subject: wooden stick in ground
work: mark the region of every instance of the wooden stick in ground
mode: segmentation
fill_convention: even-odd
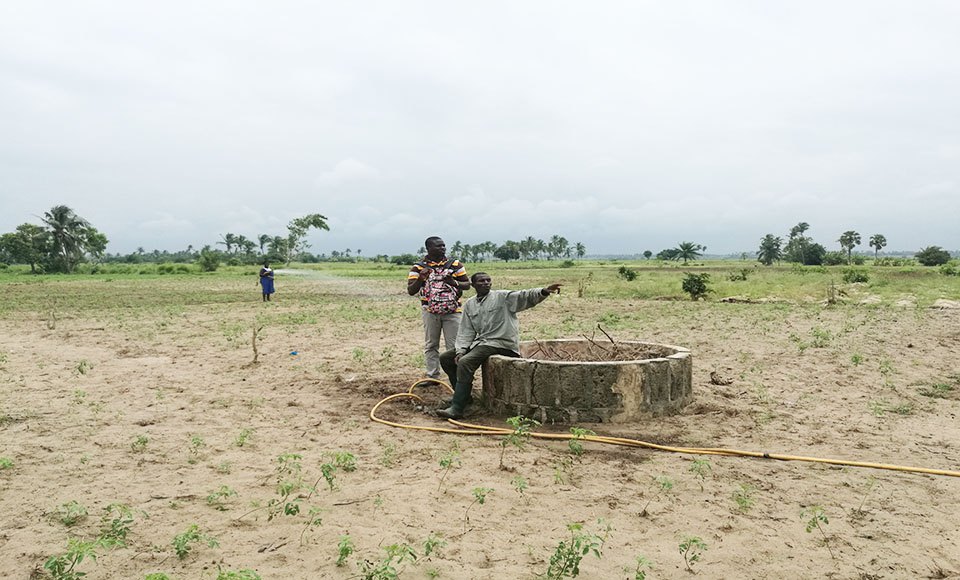
[[[258,327],[254,324],[252,335],[252,341],[253,359],[251,364],[258,364],[258,356],[259,356],[257,344],[259,331],[263,328],[262,326]]]

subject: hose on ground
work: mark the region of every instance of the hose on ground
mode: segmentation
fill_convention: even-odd
[[[869,462],[761,452],[721,448],[674,447],[626,438],[597,435],[577,435],[561,433],[548,433],[530,432],[530,437],[539,439],[556,440],[579,440],[614,445],[652,449],[667,452],[694,455],[713,455],[819,463],[843,466],[867,468],[952,477],[960,477],[960,471],[945,470]],[[386,420],[377,416],[377,411],[386,403],[403,399],[413,399],[423,404],[425,399],[413,392],[416,388],[435,383],[452,393],[453,389],[445,382],[438,379],[425,379],[414,382],[407,391],[390,395],[377,402],[368,414],[372,421],[393,427],[439,433],[447,433],[461,435],[508,435],[514,431],[511,429],[479,425],[452,419],[446,421],[457,428],[414,425]]]

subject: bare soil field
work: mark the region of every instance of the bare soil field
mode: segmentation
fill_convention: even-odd
[[[128,506],[133,520],[123,546],[103,547],[75,568],[91,579],[128,579],[163,572],[173,579],[211,578],[250,569],[265,579],[358,578],[387,557],[386,547],[409,545],[419,558],[395,564],[400,578],[535,578],[546,573],[559,543],[571,539],[570,523],[603,541],[601,558],[588,553],[580,564],[580,578],[637,578],[637,556],[647,559],[646,578],[960,578],[960,478],[812,463],[686,454],[585,443],[583,455],[573,454],[564,441],[530,440],[521,450],[494,436],[469,436],[394,428],[370,421],[369,410],[385,396],[404,391],[420,377],[422,331],[415,299],[405,295],[402,271],[397,280],[278,277],[275,302],[261,303],[253,277],[73,281],[3,285],[7,309],[0,311],[0,455],[11,463],[0,471],[0,577],[14,579],[42,578],[48,557],[65,553],[70,537],[93,539],[102,533],[104,509],[116,502]],[[627,425],[579,424],[595,432],[672,446],[728,448],[949,470],[960,470],[960,310],[900,304],[723,303],[579,298],[574,288],[520,315],[524,339],[574,337],[593,334],[598,322],[614,337],[682,346],[693,350],[695,401],[680,414]],[[449,425],[405,402],[385,404],[382,414],[394,420],[437,428]],[[180,558],[172,542],[194,525],[199,537]],[[337,566],[341,537],[348,535],[355,550]],[[506,427],[503,417],[471,416],[473,422]],[[510,285],[541,286],[533,271]],[[545,425],[540,430],[568,433],[569,425]],[[427,556],[424,544],[430,537],[440,540]],[[445,393],[422,390],[431,403]],[[476,489],[488,489],[481,505]],[[258,328],[256,364],[252,342]]]

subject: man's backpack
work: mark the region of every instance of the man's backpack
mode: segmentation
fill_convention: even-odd
[[[456,312],[459,307],[459,300],[461,293],[458,287],[452,286],[443,280],[455,271],[453,267],[454,259],[450,258],[441,268],[433,268],[423,287],[427,311],[435,314],[442,315]]]

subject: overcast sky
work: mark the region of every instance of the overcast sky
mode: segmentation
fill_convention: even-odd
[[[429,234],[464,243],[562,235],[594,254],[657,251],[684,241],[699,242],[712,253],[755,252],[764,233],[786,236],[791,226],[806,220],[813,238],[833,250],[842,231],[860,232],[865,252],[870,234],[885,234],[889,250],[916,250],[929,244],[960,250],[960,3],[948,1],[704,1],[270,2],[116,2],[2,2],[0,10],[0,233],[32,221],[54,205],[67,204],[109,237],[109,253],[212,245],[223,233],[280,235],[291,218],[314,212],[327,215],[332,231],[311,234],[312,252],[361,248],[363,255],[413,253]]]

